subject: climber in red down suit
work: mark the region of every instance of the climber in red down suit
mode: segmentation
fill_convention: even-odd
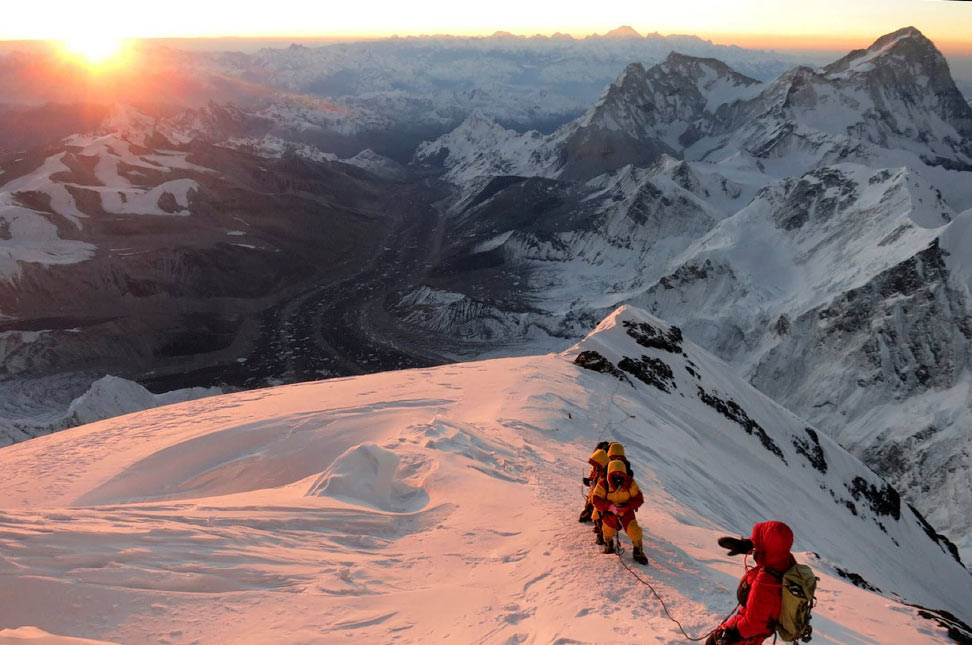
[[[791,529],[782,522],[770,521],[754,525],[750,539],[726,537],[720,538],[719,545],[729,549],[729,556],[753,552],[757,565],[745,573],[736,592],[740,609],[715,630],[706,641],[705,645],[758,645],[774,634],[782,607],[782,589],[779,575],[796,563],[790,551],[794,537]]]

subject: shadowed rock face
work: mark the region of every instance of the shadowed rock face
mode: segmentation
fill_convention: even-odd
[[[708,93],[717,84],[739,89],[759,85],[759,81],[736,72],[720,61],[710,58],[700,58],[672,52],[663,62],[646,69],[639,62],[629,65],[615,83],[610,86],[595,107],[579,121],[578,125],[563,144],[563,178],[586,179],[630,164],[645,165],[655,162],[662,155],[680,156],[680,149],[693,143],[700,137],[714,129],[713,123],[720,121],[713,113],[715,106],[710,104]]]
[[[896,113],[887,111],[889,100],[922,108],[933,112],[947,122],[953,124],[961,137],[967,139],[972,133],[972,110],[955,84],[945,59],[930,40],[913,27],[908,27],[882,37],[866,50],[855,50],[843,58],[825,67],[824,72],[829,75],[852,74],[863,59],[871,66],[858,73],[865,79],[867,89],[882,115],[894,121]],[[965,141],[967,155],[969,142]],[[954,144],[963,145],[962,140]]]

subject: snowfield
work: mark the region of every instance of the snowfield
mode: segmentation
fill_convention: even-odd
[[[972,576],[894,492],[850,454],[759,393],[724,364],[641,310],[622,307],[578,345],[562,354],[494,360],[307,383],[229,395],[163,407],[60,432],[0,449],[0,628],[0,642],[74,642],[49,635],[123,643],[477,642],[498,643],[684,642],[644,587],[594,546],[590,526],[577,524],[586,459],[598,439],[623,441],[647,500],[639,515],[650,565],[641,570],[690,633],[702,636],[732,608],[742,561],[724,556],[714,542],[720,534],[748,534],[753,522],[778,518],[794,527],[796,556],[821,576],[814,643],[948,643],[945,629],[905,602],[948,611],[971,622]],[[593,355],[604,373],[579,367],[574,358]],[[854,586],[837,571],[875,590]]]

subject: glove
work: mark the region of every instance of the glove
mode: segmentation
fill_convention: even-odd
[[[731,627],[727,628],[724,628],[715,632],[715,643],[718,645],[729,645],[741,642],[743,639],[740,633],[736,627]]]
[[[583,476],[582,481],[585,486],[590,486],[591,484],[590,478],[588,477],[584,477]]]
[[[754,549],[754,544],[750,539],[724,536],[718,539],[718,545],[723,548],[728,549],[727,555],[731,556],[749,553]]]

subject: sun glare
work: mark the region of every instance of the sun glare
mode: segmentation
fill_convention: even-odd
[[[113,37],[100,34],[84,34],[63,39],[64,49],[69,55],[80,59],[90,66],[96,67],[106,65],[120,56],[124,44],[121,38]]]

